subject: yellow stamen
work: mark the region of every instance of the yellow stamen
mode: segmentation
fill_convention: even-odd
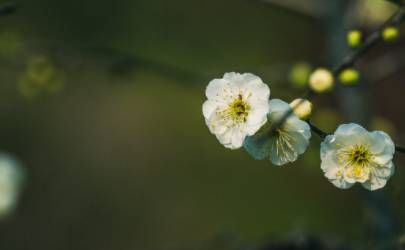
[[[361,178],[371,165],[373,156],[368,147],[360,144],[355,145],[343,150],[338,153],[338,158],[340,163],[345,165],[345,166],[348,171],[348,176],[353,178]]]
[[[248,115],[251,108],[249,104],[244,100],[241,94],[239,94],[237,98],[232,102],[229,104],[228,108],[223,111],[223,114],[224,118],[229,118],[238,123],[245,122],[246,122],[247,118]]]

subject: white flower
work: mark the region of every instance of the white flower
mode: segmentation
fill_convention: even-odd
[[[206,89],[206,95],[207,99],[203,105],[203,113],[206,123],[210,130],[225,147],[232,149],[236,149],[241,147],[246,136],[255,134],[260,128],[267,121],[268,103],[270,92],[269,87],[258,77],[249,73],[242,74],[236,73],[227,73],[220,79],[215,79],[210,82]]]
[[[20,164],[12,157],[6,154],[0,153],[0,217],[3,217],[9,214],[15,207],[19,196],[23,174]]]
[[[306,122],[299,119],[291,110],[291,108],[288,103],[278,99],[274,99],[269,102],[268,122],[256,135],[246,138],[244,145],[245,149],[256,159],[260,160],[268,158],[275,165],[280,166],[296,160],[298,156],[304,153],[308,147],[311,134],[310,127]],[[280,118],[282,120],[289,111],[291,113],[281,126],[275,129],[272,126],[280,122]]]
[[[320,93],[331,90],[333,88],[334,82],[334,78],[332,74],[329,70],[322,68],[315,70],[310,76],[309,80],[309,84],[312,90],[316,92]]]
[[[301,119],[307,119],[311,116],[312,112],[312,108],[313,106],[311,102],[306,99],[296,98],[298,99],[296,99],[290,103],[290,106],[293,110],[294,114],[298,116]]]
[[[369,132],[362,127],[356,124],[344,124],[339,126],[333,135],[327,136],[321,146],[321,167],[324,172],[326,177],[336,186],[343,189],[349,188],[357,182],[361,183],[366,189],[375,190],[384,187],[387,181],[394,173],[394,165],[392,161],[395,150],[395,146],[391,139],[386,133],[379,131]]]

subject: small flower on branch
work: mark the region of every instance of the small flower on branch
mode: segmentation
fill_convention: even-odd
[[[298,156],[304,153],[308,147],[311,134],[310,127],[306,122],[301,120],[293,113],[285,120],[283,124],[273,131],[271,126],[278,123],[280,119],[282,119],[286,112],[290,112],[291,108],[289,104],[279,99],[272,99],[269,103],[268,123],[253,136],[247,137],[244,144],[245,150],[257,160],[269,159],[274,165],[280,166],[297,160]]]
[[[346,189],[351,187],[357,182],[362,184],[366,189],[371,190],[379,189],[385,186],[389,178],[393,175],[394,171],[393,156],[395,152],[395,146],[392,140],[385,132],[379,131],[369,132],[359,125],[355,124],[344,124],[339,126],[335,133],[327,136],[321,145],[321,168],[324,172],[326,177],[338,188]]]
[[[260,78],[252,74],[248,73],[241,74],[237,73],[227,73],[220,79],[215,79],[210,82],[206,89],[206,95],[207,99],[203,105],[203,114],[207,125],[210,130],[226,148],[235,149],[242,147],[245,138],[254,134],[266,123],[269,104],[270,89]]]

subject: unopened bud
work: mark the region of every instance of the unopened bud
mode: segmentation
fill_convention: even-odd
[[[297,98],[299,99],[296,99],[290,103],[290,106],[293,110],[294,114],[298,116],[299,118],[304,120],[309,118],[311,116],[312,112],[312,106],[313,106],[311,102],[305,99]]]
[[[393,26],[389,26],[389,27],[384,28],[382,32],[382,37],[384,41],[388,42],[392,42],[397,40],[399,36],[399,30],[398,28]]]
[[[347,42],[349,47],[354,48],[358,47],[361,44],[362,40],[362,32],[358,30],[352,30],[347,33]]]
[[[320,93],[331,90],[333,88],[334,82],[334,78],[332,74],[329,70],[322,68],[320,68],[316,70],[311,74],[309,81],[310,86],[313,91]]]
[[[352,85],[357,83],[360,77],[360,73],[356,70],[352,68],[350,68],[343,70],[339,75],[339,79],[342,84],[348,85]]]

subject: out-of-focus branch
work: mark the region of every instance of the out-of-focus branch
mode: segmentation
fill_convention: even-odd
[[[369,50],[381,41],[381,33],[384,28],[388,26],[396,26],[405,19],[405,8],[401,7],[389,20],[378,29],[368,36],[360,48],[351,52],[345,57],[343,58],[342,62],[333,69],[333,73],[336,75],[346,68],[353,66],[353,64],[357,62],[357,60]]]
[[[386,0],[386,1],[399,5],[404,5],[405,3],[405,1],[403,0]]]
[[[308,0],[304,1],[296,0],[256,0],[256,2],[267,4],[270,6],[283,9],[296,14],[311,18],[321,19],[326,16],[325,6],[322,2],[322,0]],[[246,0],[244,1],[254,2],[254,0]]]
[[[92,48],[90,51],[98,56],[100,56],[108,58],[109,65],[108,66],[111,72],[120,74],[129,72],[133,70],[142,69],[149,70],[157,73],[160,75],[183,81],[192,82],[199,82],[208,80],[208,77],[202,73],[193,71],[157,60],[144,57],[133,54],[123,52],[115,49],[101,47],[103,48]]]
[[[17,9],[16,3],[14,2],[7,2],[9,3],[5,3],[1,5],[0,6],[0,16],[4,16],[12,13]]]
[[[367,68],[365,74],[370,81],[370,82],[375,83],[383,82],[387,79],[396,74],[403,71],[405,67],[405,48],[400,48],[399,50],[386,53],[385,54],[374,59],[370,62],[366,63]]]
[[[356,63],[358,59],[373,47],[381,40],[381,33],[384,28],[388,26],[396,26],[400,24],[405,18],[405,7],[401,6],[397,12],[382,25],[370,35],[366,39],[361,47],[351,52],[343,58],[342,62],[335,67],[332,72],[336,78],[341,71],[349,67]],[[277,129],[284,124],[285,121],[293,112],[292,108],[281,117],[279,121],[274,123],[269,131],[270,135]],[[301,97],[302,100],[295,106],[298,107],[304,102],[304,99],[313,99],[311,98],[317,94],[310,89]]]

